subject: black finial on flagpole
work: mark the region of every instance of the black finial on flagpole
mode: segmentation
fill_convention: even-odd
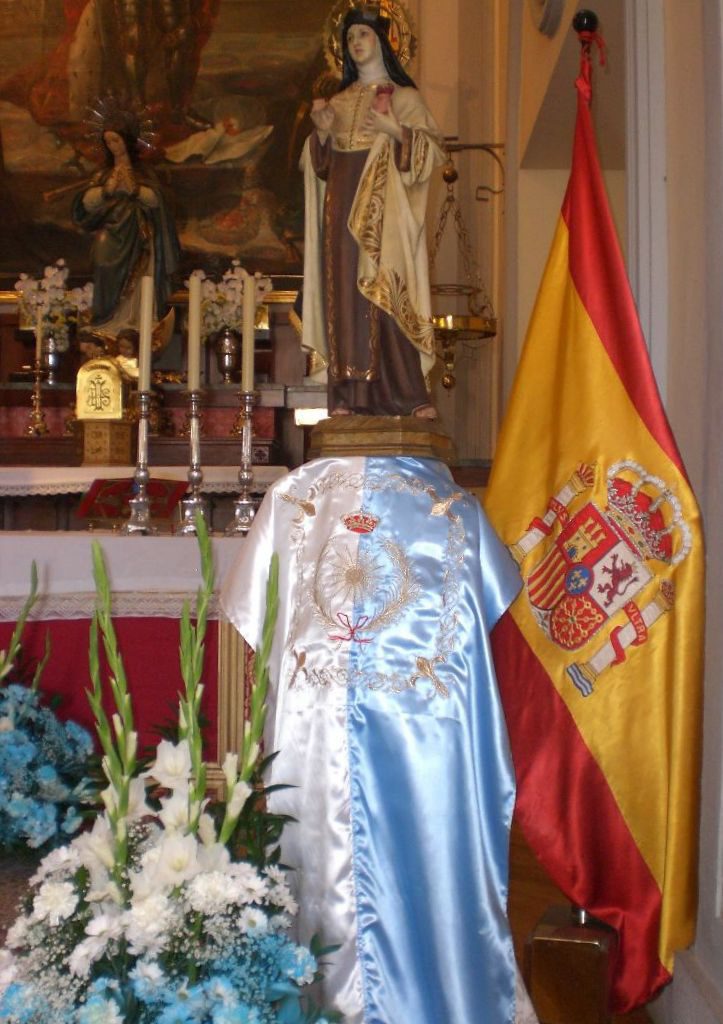
[[[579,33],[596,33],[599,24],[597,15],[591,10],[584,9],[579,11],[573,16],[572,26],[575,31]]]

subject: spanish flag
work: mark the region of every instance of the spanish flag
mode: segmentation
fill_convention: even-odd
[[[567,898],[617,929],[620,938],[611,1008],[622,1013],[649,1000],[671,977],[674,952],[691,943],[695,928],[703,609],[703,547],[697,506],[656,386],[611,217],[599,165],[589,107],[591,69],[588,43],[583,49],[571,175],[500,436],[486,501],[489,517],[519,565],[524,582],[521,593],[492,634],[496,666],[509,729],[518,787],[517,815],[530,846]]]

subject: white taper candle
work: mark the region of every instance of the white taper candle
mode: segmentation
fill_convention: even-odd
[[[253,275],[245,274],[244,279],[242,333],[242,360],[241,387],[243,391],[252,392],[254,385],[254,364],[256,297],[256,282]]]
[[[42,359],[42,341],[43,337],[42,318],[42,311],[38,310],[37,315],[35,335],[35,358],[38,365]]]
[[[150,391],[150,377],[152,338],[153,314],[153,279],[149,276],[143,276],[141,282],[140,340],[139,349],[139,368],[138,391]]]
[[[188,332],[187,353],[187,385],[189,391],[200,389],[201,318],[201,279],[196,276],[191,276],[189,280]]]

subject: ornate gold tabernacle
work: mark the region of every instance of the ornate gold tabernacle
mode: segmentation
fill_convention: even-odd
[[[118,362],[112,358],[96,358],[85,363],[78,372],[76,386],[76,409],[77,419],[83,422],[83,463],[99,465],[131,465],[133,460],[133,424],[124,414],[127,404],[127,386]]]

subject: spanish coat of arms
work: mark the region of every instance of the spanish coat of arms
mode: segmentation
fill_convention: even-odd
[[[674,590],[669,571],[662,580],[659,573],[678,565],[690,552],[690,531],[683,517],[679,501],[662,480],[653,476],[637,463],[626,459],[610,467],[607,474],[607,503],[603,509],[590,499],[574,511],[570,509],[594,484],[595,468],[582,463],[551,500],[543,517],[534,519],[525,533],[510,549],[519,565],[538,546],[547,541],[544,554],[525,578],[526,593],[535,619],[550,640],[565,651],[583,650],[601,631],[607,637],[587,660],[566,666],[567,675],[585,697],[593,692],[593,684],[603,670],[626,659],[626,647],[645,644],[652,624],[673,606]],[[653,596],[646,600],[645,590],[653,590]]]

